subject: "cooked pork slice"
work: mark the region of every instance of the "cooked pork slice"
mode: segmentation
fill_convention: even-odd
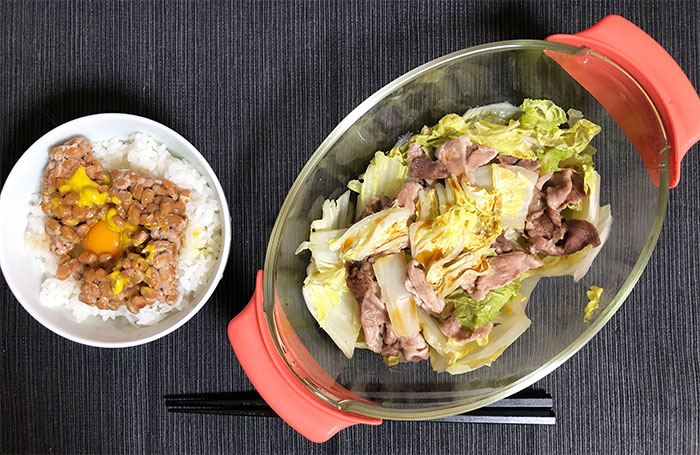
[[[424,187],[420,183],[416,182],[405,182],[396,194],[395,199],[400,207],[409,208],[413,215],[415,212],[415,202],[418,196],[419,191]]]
[[[407,264],[407,271],[406,288],[414,297],[418,305],[430,313],[438,314],[444,309],[445,301],[437,296],[433,287],[426,279],[424,271],[420,268],[420,264],[414,259]]]
[[[385,196],[379,197],[372,197],[365,207],[362,210],[357,220],[358,221],[368,216],[378,212],[386,208],[391,206],[392,201],[389,197]]]
[[[483,300],[488,292],[506,285],[514,280],[524,272],[528,270],[542,266],[544,264],[536,258],[521,251],[518,251],[495,256],[488,259],[489,264],[491,268],[490,272],[477,278],[472,286],[467,291],[471,298],[478,301]]]
[[[477,328],[474,332],[470,332],[463,327],[461,325],[454,315],[452,315],[443,322],[440,326],[441,332],[446,336],[460,342],[472,341],[487,336],[490,332],[493,326],[491,322],[488,325]]]
[[[416,334],[399,337],[399,343],[401,351],[401,356],[403,361],[417,362],[428,358],[429,352],[429,347],[423,337],[420,333],[416,333]]]
[[[473,171],[478,167],[484,165],[497,156],[497,150],[489,147],[482,146],[476,143],[471,142],[467,136],[461,136],[438,146],[435,154],[437,159],[444,163],[450,175],[457,175],[466,174],[471,181]]]
[[[502,232],[496,239],[491,246],[497,254],[509,253],[509,252],[513,251],[513,245],[505,236]]]
[[[554,256],[558,256],[575,253],[589,245],[598,246],[600,242],[597,230],[590,222],[582,220],[568,220],[563,218],[560,212],[570,204],[575,204],[581,201],[585,194],[583,187],[583,176],[570,170],[563,170],[540,177],[533,195],[525,225],[524,238],[531,253],[542,253]]]
[[[501,164],[522,167],[528,170],[536,171],[540,168],[540,164],[538,160],[523,159],[508,155],[500,154],[497,158]]]
[[[423,150],[421,145],[415,142],[409,144],[407,151],[407,162],[409,169],[409,176],[414,178],[429,179],[433,179],[444,178],[448,176],[448,172],[445,164],[440,161],[434,161],[429,158]]]

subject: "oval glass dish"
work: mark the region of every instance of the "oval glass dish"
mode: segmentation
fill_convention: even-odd
[[[476,409],[511,395],[547,375],[585,345],[617,311],[643,272],[658,238],[667,205],[669,187],[677,183],[681,156],[699,137],[698,127],[684,129],[667,105],[671,100],[640,75],[646,64],[625,64],[609,57],[620,42],[614,38],[609,52],[590,47],[585,34],[597,31],[593,28],[580,35],[563,35],[560,40],[578,45],[528,40],[500,42],[469,48],[437,59],[409,72],[378,91],[349,114],[319,147],[299,175],[284,202],[269,242],[262,280],[250,306],[230,324],[229,333],[235,352],[258,391],[284,419],[311,440],[324,441],[338,430],[354,423],[378,424],[380,419],[415,420],[440,418]],[[389,150],[399,136],[436,123],[445,113],[462,113],[472,107],[505,101],[518,105],[525,98],[546,98],[565,109],[576,108],[603,130],[594,140],[596,168],[602,177],[601,205],[610,204],[614,221],[609,238],[587,275],[578,283],[568,276],[541,280],[532,295],[526,310],[532,326],[490,366],[460,375],[433,372],[428,361],[387,367],[379,355],[359,348],[349,361],[317,324],[307,308],[301,291],[309,259],[308,253],[296,255],[295,250],[308,236],[311,221],[320,217],[323,199],[338,197],[346,188],[347,182],[363,172],[376,150]],[[674,61],[679,90],[671,95],[684,97],[685,121],[700,118],[700,99]],[[672,59],[649,36],[621,17],[605,18],[597,33],[611,35],[611,28],[631,27],[664,54],[655,57]],[[604,288],[599,310],[587,324],[583,321],[587,290],[592,284]],[[257,316],[262,340],[256,355],[250,341],[254,331],[244,332],[243,324],[251,325]],[[340,416],[342,421],[304,413],[297,402],[302,399],[332,416]],[[567,41],[566,36],[581,38],[582,42]],[[293,389],[294,394],[279,391],[285,387]]]

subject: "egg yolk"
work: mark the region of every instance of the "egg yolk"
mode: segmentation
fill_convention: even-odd
[[[103,221],[99,221],[89,231],[84,240],[83,244],[86,249],[98,255],[107,253],[115,257],[121,253],[120,240],[120,233],[113,230]]]

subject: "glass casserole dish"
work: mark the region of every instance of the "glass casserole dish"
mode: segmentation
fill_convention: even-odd
[[[461,50],[428,63],[389,83],[350,113],[317,149],[295,181],[281,209],[269,241],[264,272],[258,272],[256,291],[250,304],[229,324],[229,337],[240,362],[257,390],[274,410],[300,433],[314,441],[323,442],[341,429],[357,423],[379,424],[382,419],[413,420],[432,419],[463,413],[500,400],[532,384],[558,367],[596,334],[622,304],[646,266],[661,230],[670,188],[678,183],[682,156],[700,137],[700,98],[677,64],[654,40],[630,22],[618,16],[609,16],[592,28],[575,35],[553,35],[545,41],[523,40],[492,43]],[[435,373],[427,362],[386,367],[379,355],[359,349],[349,361],[321,329],[306,307],[301,291],[309,256],[294,254],[300,243],[308,238],[310,221],[320,218],[322,201],[341,195],[348,181],[362,173],[376,150],[388,150],[400,135],[434,124],[446,113],[464,112],[471,107],[505,101],[518,105],[523,98],[547,98],[566,109],[575,107],[603,129],[595,141],[597,170],[602,176],[601,205],[610,203],[614,220],[610,237],[583,280],[575,282],[569,277],[542,279],[532,294],[526,313],[532,322],[528,330],[489,367],[458,375]],[[598,311],[588,324],[583,322],[586,289],[592,284],[605,289]]]

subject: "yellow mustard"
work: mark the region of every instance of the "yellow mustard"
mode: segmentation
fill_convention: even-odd
[[[117,214],[117,210],[114,208],[109,208],[103,218],[103,220],[111,230],[120,233],[128,230],[132,232],[136,230],[137,228],[129,223],[125,223],[125,227],[120,227],[114,223],[113,219]]]
[[[79,198],[75,205],[81,206],[104,205],[109,197],[107,192],[99,193],[99,185],[88,177],[84,166],[80,166],[68,180],[64,184],[59,187],[59,192],[64,195],[72,191],[79,193]]]
[[[141,253],[146,253],[147,255],[146,260],[150,262],[153,258],[155,255],[155,250],[152,244],[148,244],[145,248],[144,247]]]
[[[113,271],[109,276],[112,280],[112,284],[113,294],[118,294],[122,292],[128,281],[128,279],[120,276],[119,271]]]

